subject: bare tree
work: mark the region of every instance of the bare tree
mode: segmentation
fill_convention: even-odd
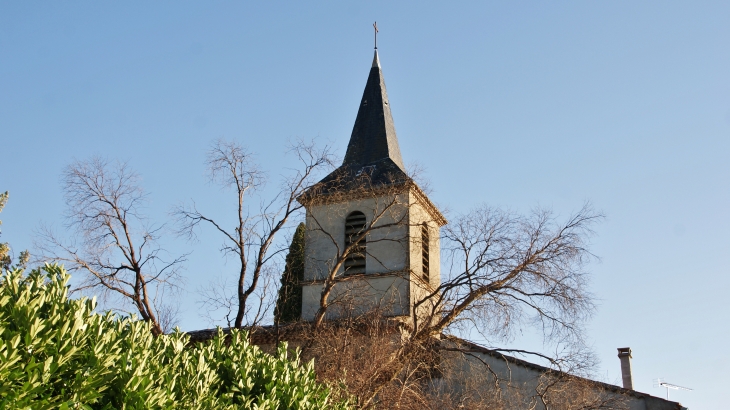
[[[139,177],[124,163],[108,161],[98,157],[83,161],[75,161],[63,171],[63,185],[68,208],[66,212],[67,225],[76,235],[76,240],[66,240],[58,236],[50,228],[42,228],[40,241],[35,245],[42,251],[42,260],[54,260],[68,263],[69,270],[81,270],[89,273],[79,289],[91,288],[104,291],[106,296],[121,296],[124,301],[132,304],[143,320],[150,322],[154,333],[160,335],[173,324],[176,309],[167,300],[171,292],[178,290],[182,279],[179,271],[185,255],[163,260],[164,252],[157,243],[163,226],[152,226],[141,212],[146,196],[139,184]]]
[[[223,253],[236,255],[238,263],[235,296],[236,300],[234,326],[240,328],[246,325],[255,326],[263,316],[261,304],[255,309],[254,317],[248,323],[244,323],[250,308],[249,299],[257,290],[266,266],[284,249],[272,249],[276,237],[287,225],[290,220],[302,207],[295,199],[311,186],[319,170],[331,167],[332,160],[329,148],[318,149],[314,144],[298,141],[290,149],[299,160],[300,166],[292,175],[284,180],[277,195],[261,204],[253,211],[249,203],[255,198],[254,193],[266,183],[266,175],[254,160],[254,156],[239,144],[218,139],[208,152],[207,161],[210,181],[223,187],[233,189],[236,195],[236,224],[229,229],[197,209],[195,204],[177,207],[174,212],[178,220],[179,234],[195,239],[197,227],[203,224],[213,227],[224,239]],[[259,295],[258,300],[263,303],[265,298]]]
[[[536,324],[541,328],[546,341],[565,345],[573,349],[581,349],[585,320],[592,314],[594,307],[583,266],[593,256],[587,248],[587,240],[592,235],[591,225],[603,217],[587,205],[561,225],[550,211],[536,210],[526,217],[484,206],[457,217],[443,230],[442,246],[448,256],[441,282],[437,285],[412,280],[410,285],[421,289],[412,293],[414,300],[409,319],[402,328],[403,336],[394,340],[396,346],[360,386],[360,405],[370,407],[382,391],[403,376],[404,372],[416,362],[433,340],[458,330],[461,325],[474,324],[490,342],[508,341],[516,330]],[[376,204],[372,219],[343,247],[337,242],[336,232],[327,232],[326,223],[310,216],[311,229],[329,237],[337,251],[327,264],[329,268],[323,278],[319,309],[310,325],[315,333],[326,323],[327,311],[332,308],[333,288],[363,280],[362,275],[342,275],[342,269],[350,254],[359,251],[358,242],[364,238],[399,241],[381,233],[409,223],[406,217],[410,205],[406,198],[409,191],[418,187],[407,181],[403,184],[383,184],[374,188],[368,184],[359,184],[359,188],[318,200],[338,202],[346,198],[370,196]],[[533,354],[557,366],[561,361],[569,359],[516,349],[501,349],[504,353]]]

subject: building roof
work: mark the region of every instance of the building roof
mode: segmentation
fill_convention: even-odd
[[[377,50],[376,49],[344,160],[342,165],[322,180],[304,196],[312,196],[352,190],[358,188],[397,185],[412,181],[406,173],[400,151],[388,97]]]
[[[310,204],[321,200],[338,202],[343,199],[343,195],[349,199],[371,196],[373,193],[402,192],[404,188],[409,188],[441,227],[448,221],[412,178],[406,173],[400,151],[378,54],[376,49],[343,164],[307,190],[296,199],[303,204]]]
[[[373,62],[370,70],[344,160],[342,166],[362,167],[377,163],[389,158],[401,171],[405,172],[397,138],[388,97],[377,50],[375,50]]]
[[[294,322],[276,326],[270,325],[244,329],[250,333],[252,343],[256,345],[274,345],[283,340],[295,344],[306,339],[307,323]],[[497,350],[490,349],[464,339],[452,335],[442,334],[439,343],[434,346],[450,342],[460,346],[459,351],[466,353],[481,353],[540,373],[551,372],[563,373],[563,372],[511,356],[504,354]],[[634,390],[577,376],[572,376],[580,379],[584,379],[603,389],[616,393],[635,397],[652,403],[646,407],[678,410],[688,410],[678,402],[674,402]],[[190,337],[190,343],[198,343],[213,339],[220,330],[227,335],[231,333],[231,328],[218,328],[214,329],[206,329],[186,332]],[[394,329],[404,324],[398,320],[386,320],[385,324]]]
[[[279,326],[270,325],[262,326],[250,327],[242,329],[249,333],[252,343],[256,345],[265,345],[274,344],[281,341],[294,342],[301,340],[303,333],[303,325],[299,323],[290,323]],[[232,328],[228,327],[224,328],[204,329],[186,332],[190,339],[190,343],[198,343],[207,341],[212,339],[217,335],[219,331],[226,335],[230,334]]]
[[[512,364],[527,368],[541,373],[552,372],[563,373],[563,372],[511,356],[503,354],[499,350],[495,350],[484,347],[470,341],[450,335],[442,334],[442,340],[447,340],[462,346],[461,352],[475,352],[491,356],[498,359],[504,360]],[[572,376],[577,378],[586,380],[606,390],[625,395],[637,397],[637,398],[652,402],[654,406],[646,408],[669,408],[679,410],[688,410],[678,402],[671,401],[632,389],[628,389],[615,385],[585,378],[578,376]],[[663,405],[660,407],[656,406]]]

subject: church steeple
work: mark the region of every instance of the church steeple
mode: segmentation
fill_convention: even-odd
[[[338,300],[327,313],[327,318],[339,318],[354,314],[358,315],[376,308],[386,316],[413,316],[415,298],[426,292],[433,292],[440,283],[439,228],[446,223],[445,218],[406,172],[400,151],[379,59],[376,49],[345,156],[343,164],[296,199],[306,208],[306,230],[304,279],[302,287],[302,320],[312,320],[319,310],[325,281],[337,277],[331,290]],[[330,271],[334,266],[338,266],[337,272]]]
[[[343,163],[343,167],[362,167],[375,164],[384,160],[390,159],[401,171],[405,171],[399,147],[389,101],[377,51],[375,50],[373,61],[360,104],[355,122]]]
[[[412,181],[407,175],[400,151],[378,54],[376,49],[345,156],[342,165],[324,178],[300,198],[305,201],[315,196],[348,191],[355,189],[388,185],[401,185]]]

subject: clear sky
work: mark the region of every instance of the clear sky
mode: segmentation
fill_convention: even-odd
[[[691,408],[721,408],[727,404],[730,291],[730,2],[361,2],[188,2],[64,2],[0,1],[0,190],[12,194],[4,212],[2,238],[18,250],[32,247],[33,231],[42,221],[63,229],[60,172],[73,158],[83,159],[95,154],[128,161],[143,177],[151,221],[164,221],[171,206],[191,198],[222,219],[232,211],[231,198],[205,182],[203,163],[205,150],[216,137],[236,139],[256,152],[274,182],[291,160],[283,153],[288,139],[317,137],[344,154],[372,57],[372,22],[378,20],[380,55],[404,161],[425,165],[436,203],[457,213],[482,203],[523,211],[544,205],[565,216],[589,200],[608,217],[597,229],[592,249],[602,260],[590,266],[599,307],[588,336],[602,363],[598,374],[615,383],[621,376],[616,347],[632,347],[635,388],[662,397],[665,391],[651,386],[656,377],[696,390],[669,394]],[[166,242],[172,252],[195,250],[186,266],[187,292],[181,296],[183,330],[209,326],[197,313],[195,288],[232,268],[219,255],[220,238],[203,234],[201,243]]]

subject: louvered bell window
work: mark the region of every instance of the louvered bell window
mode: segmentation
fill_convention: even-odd
[[[345,275],[360,274],[364,274],[366,265],[366,240],[364,236],[352,250],[347,257],[345,261]],[[345,247],[350,246],[365,229],[366,223],[366,217],[362,212],[356,211],[349,214],[346,219],[345,226]]]
[[[429,282],[430,278],[429,273],[429,235],[428,226],[425,222],[421,227],[421,233],[422,255],[422,277],[425,281]]]

